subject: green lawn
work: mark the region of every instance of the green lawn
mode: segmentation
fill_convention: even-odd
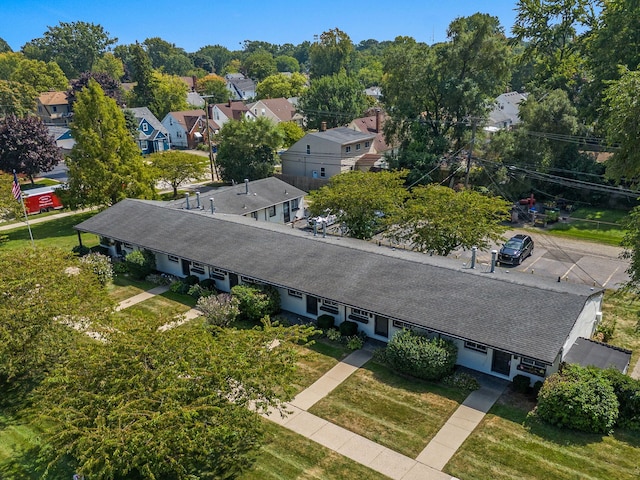
[[[349,459],[318,444],[284,428],[265,420],[266,437],[263,445],[258,454],[257,460],[252,469],[239,477],[242,480],[280,480],[311,479],[334,480],[354,479],[381,480],[387,477]]]
[[[528,407],[512,400],[507,404],[502,401],[498,402],[444,468],[445,472],[463,480],[552,479],[556,480],[569,479],[635,480],[640,478],[640,435],[627,432],[617,432],[611,436],[582,433],[568,430],[561,430],[527,417]]]
[[[585,207],[577,210],[571,214],[571,219],[570,223],[566,223],[560,222],[551,224],[547,227],[546,232],[553,235],[590,241],[611,245],[619,245],[623,238],[625,232],[622,227],[622,223],[629,213],[626,211]]]
[[[35,245],[43,247],[57,247],[69,251],[74,247],[78,245],[78,238],[77,233],[72,227],[91,217],[98,212],[86,212],[31,225],[31,229]],[[30,239],[27,225],[23,225],[0,233],[7,236],[7,241],[1,244],[3,249],[12,250],[22,249],[30,246]],[[92,234],[82,233],[82,244],[90,248],[98,245],[98,237]]]
[[[297,363],[298,367],[298,379],[295,383],[296,392],[300,392],[312,384],[350,353],[344,346],[335,344],[325,339],[317,339],[311,346],[300,347],[300,356]]]
[[[150,282],[134,280],[132,278],[121,275],[115,275],[113,281],[114,282],[107,287],[110,297],[115,301],[119,303],[128,298],[130,298],[145,291],[146,291],[158,286]]]
[[[632,356],[629,370],[631,371],[640,358],[640,298],[634,294],[622,291],[617,291],[607,290],[605,294],[603,302],[603,323],[608,324],[615,322],[615,328],[613,336],[608,343],[616,346],[632,350]]]
[[[345,381],[326,397],[313,406],[309,411],[314,414],[412,458],[417,456],[466,397],[468,393],[421,380],[399,376],[386,367],[370,361]]]

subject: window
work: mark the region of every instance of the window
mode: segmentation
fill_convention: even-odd
[[[299,199],[297,198],[291,200],[291,210],[294,211],[299,209]]]
[[[433,332],[423,327],[418,326],[410,323],[404,322],[397,320],[393,320],[392,324],[396,328],[398,328],[405,329],[424,334],[432,334]]]
[[[210,268],[210,270],[209,277],[221,280],[225,280],[226,278],[226,272],[223,270],[216,268]]]
[[[345,152],[347,153],[351,152],[351,146],[346,146],[345,148]]]
[[[361,144],[359,143],[357,144],[356,145],[356,151],[357,151],[361,150]]]
[[[269,207],[268,206],[268,211],[269,217],[273,217],[276,216],[276,206],[274,205]]]
[[[321,302],[319,309],[323,311],[337,315],[339,312],[338,304],[337,302],[325,299],[322,299]]]
[[[202,264],[195,262],[194,261],[191,265],[191,271],[200,274],[204,274],[205,272],[204,264],[203,266]]]
[[[242,282],[242,283],[249,284],[257,284],[262,283],[257,280],[253,278],[245,276],[241,276],[240,278]]]
[[[309,154],[311,153],[311,150],[310,145],[306,145],[306,153]]]
[[[179,262],[179,258],[176,256],[172,255],[168,255],[168,260],[172,262],[178,263]]]
[[[57,107],[55,106],[53,106],[52,109],[53,112],[57,112]]]
[[[369,318],[371,315],[370,313],[360,309],[352,308],[351,313],[348,317],[350,319],[361,323],[365,323],[365,324],[369,323]]]
[[[132,244],[128,243],[123,243],[123,247],[128,249],[132,249],[134,248]]]
[[[297,298],[302,298],[303,296],[302,292],[301,292],[294,290],[288,289],[287,293],[288,293],[289,296]]]
[[[320,171],[320,175],[321,177],[325,177],[326,176],[326,172],[324,167],[321,167]]]
[[[149,126],[146,122],[143,122],[142,127],[142,129],[145,133],[148,132]]]
[[[546,365],[543,363],[527,357],[522,357],[520,363],[517,367],[517,369],[537,376],[544,377],[546,373]]]
[[[370,141],[366,141],[365,144],[365,148],[369,148],[370,146]]]
[[[255,211],[250,213],[251,217],[255,219],[256,220],[258,220],[258,213],[259,212]]]
[[[487,354],[487,347],[484,345],[469,341],[465,341],[463,346],[467,349],[474,350],[483,353]]]

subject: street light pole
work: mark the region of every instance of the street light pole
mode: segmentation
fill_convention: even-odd
[[[211,130],[209,120],[209,107],[208,98],[214,97],[212,95],[204,95],[200,96],[205,100],[205,111],[207,130],[207,134],[209,154],[210,165],[211,175],[211,179],[212,183],[215,182],[215,175],[217,171],[213,155],[213,151],[211,137]]]

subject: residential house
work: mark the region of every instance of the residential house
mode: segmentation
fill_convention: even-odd
[[[52,91],[40,94],[36,100],[37,114],[42,120],[45,125],[68,126],[70,122],[71,112],[68,101],[66,92],[58,91]]]
[[[138,128],[138,136],[136,140],[140,149],[143,154],[149,154],[169,150],[170,146],[169,137],[169,132],[147,107],[128,108],[132,112],[136,120]]]
[[[373,86],[365,89],[365,94],[373,98],[377,101],[381,100],[382,96],[382,91],[381,87],[377,86]]]
[[[198,107],[204,107],[206,103],[205,100],[199,93],[195,92],[188,92],[187,95],[187,104],[191,106]]]
[[[71,134],[70,128],[62,126],[48,125],[47,128],[51,137],[55,140],[56,146],[64,152],[70,152],[73,147],[76,143]]]
[[[210,105],[210,118],[213,119],[221,128],[228,120],[239,120],[243,118],[254,119],[255,117],[245,104],[241,101],[234,101],[230,99],[225,103]]]
[[[348,171],[355,170],[357,162],[365,155],[373,153],[372,148],[376,135],[372,133],[365,133],[346,127],[340,127],[306,134],[303,138],[290,147],[287,151],[281,153],[282,174],[301,177],[327,179],[335,175]]]
[[[372,152],[364,156],[357,163],[358,168],[364,171],[386,169],[388,165],[384,154],[391,154],[395,151],[394,147],[388,144],[384,135],[383,128],[386,117],[380,109],[377,109],[374,115],[353,119],[349,124],[348,127],[363,133],[375,134],[375,138],[372,145]]]
[[[293,121],[301,125],[302,121],[302,116],[296,112],[295,108],[291,102],[285,98],[276,98],[272,99],[263,99],[247,105],[248,110],[257,118],[268,118],[276,124],[283,122]]]
[[[305,192],[275,177],[270,177],[253,181],[246,180],[242,183],[231,186],[214,189],[201,189],[194,197],[190,195],[182,199],[169,202],[168,206],[180,209],[213,209],[216,214],[227,214],[244,216],[260,221],[284,224],[300,219],[304,213],[304,198]]]
[[[256,82],[250,78],[246,78],[243,74],[237,73],[226,74],[224,77],[227,83],[227,89],[229,90],[231,99],[247,101],[252,100],[256,95]]]
[[[485,130],[489,132],[493,132],[504,129],[508,129],[520,123],[519,110],[519,104],[528,98],[526,93],[513,92],[509,92],[499,95],[496,99],[492,110],[489,115]]]
[[[385,342],[401,329],[411,329],[429,336],[452,340],[458,348],[457,364],[510,381],[518,374],[527,375],[533,383],[556,371],[580,339],[589,339],[601,318],[602,289],[565,282],[551,282],[545,278],[511,271],[508,275],[499,271],[473,269],[457,260],[384,247],[373,247],[370,243],[344,237],[328,237],[235,215],[222,215],[209,209],[178,210],[160,202],[125,199],[76,226],[80,242],[82,232],[98,235],[102,246],[114,255],[145,249],[155,254],[156,267],[159,271],[184,277],[188,275],[214,279],[217,290],[228,291],[237,284],[261,284],[274,286],[279,291],[282,309],[306,319],[316,320],[320,314],[333,315],[338,325],[347,320],[355,322],[368,337]],[[610,347],[590,344],[595,358]]]
[[[208,132],[213,135],[219,131],[219,124],[210,118],[208,119],[209,125],[209,129],[207,129],[207,117],[203,109],[175,112],[169,112],[164,118],[161,123],[168,133],[170,145],[175,148],[188,149],[194,149],[199,144],[207,141],[207,136]]]

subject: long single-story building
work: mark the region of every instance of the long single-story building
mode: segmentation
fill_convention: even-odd
[[[510,379],[519,374],[527,375],[535,382],[556,371],[578,338],[590,338],[601,318],[602,290],[583,285],[552,282],[544,278],[499,270],[494,272],[472,269],[453,259],[431,256],[342,237],[323,237],[288,227],[245,217],[212,213],[207,210],[179,210],[150,201],[124,200],[76,226],[81,241],[81,232],[96,234],[112,254],[125,254],[135,249],[146,249],[155,253],[157,270],[180,276],[193,275],[214,279],[219,290],[228,291],[240,282],[274,285],[280,292],[282,309],[313,319],[324,313],[334,316],[338,324],[346,320],[358,322],[360,330],[372,338],[386,342],[396,331],[406,328],[453,340],[458,347],[458,364],[505,379]]]

